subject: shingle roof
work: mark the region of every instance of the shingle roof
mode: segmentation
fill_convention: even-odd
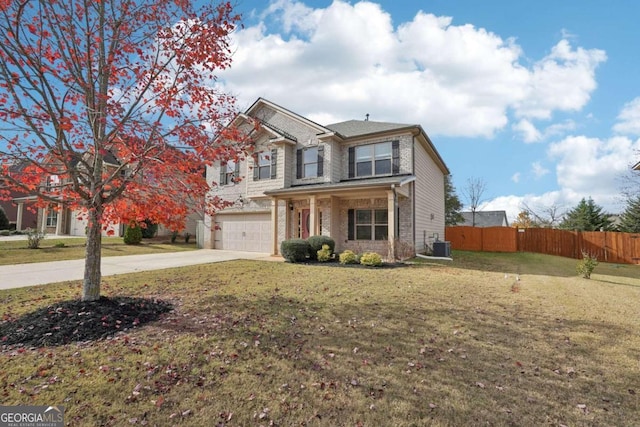
[[[305,185],[301,185],[287,188],[270,190],[263,192],[267,195],[281,195],[295,193],[311,193],[320,191],[325,192],[330,192],[340,190],[354,189],[362,187],[384,187],[394,185],[400,186],[415,179],[414,175],[400,175],[394,176],[377,178],[357,179],[343,181],[336,183],[324,183]]]
[[[325,126],[327,128],[345,137],[353,137],[388,131],[413,127],[417,125],[391,123],[370,121],[366,120],[351,120],[343,122],[337,123]]]
[[[499,211],[477,211],[475,214],[475,227],[487,227],[504,226],[508,225],[506,214],[507,213],[503,210]],[[473,226],[473,216],[472,212],[461,212],[461,214],[464,219],[464,223],[457,225],[469,226]]]

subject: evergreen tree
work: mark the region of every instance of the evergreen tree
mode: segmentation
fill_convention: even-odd
[[[589,200],[582,199],[575,208],[571,209],[565,216],[560,225],[561,229],[584,231],[607,231],[612,230],[612,224],[607,214],[603,212],[603,208],[597,205],[590,196]]]
[[[1,206],[0,209],[0,230],[10,229],[10,222],[3,208]]]
[[[628,200],[627,206],[625,210],[621,216],[621,222],[619,226],[620,231],[631,233],[640,233],[640,196],[637,196]]]
[[[451,175],[445,175],[444,179],[445,197],[445,226],[454,226],[465,221],[460,212],[463,206],[451,181]]]

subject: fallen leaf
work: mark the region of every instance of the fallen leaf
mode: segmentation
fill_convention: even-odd
[[[481,382],[476,382],[475,385],[480,388],[484,389],[485,387],[485,385]]]

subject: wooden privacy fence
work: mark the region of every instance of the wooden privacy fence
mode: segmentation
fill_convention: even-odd
[[[586,232],[539,228],[518,229],[509,227],[494,227],[482,228],[466,226],[446,227],[445,234],[445,240],[449,241],[452,249],[475,251],[498,252],[529,252],[547,254],[579,259],[582,255],[583,251],[596,256],[599,261],[615,263],[640,264],[640,234],[636,233],[604,232]]]

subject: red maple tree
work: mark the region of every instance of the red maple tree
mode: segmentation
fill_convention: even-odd
[[[216,83],[216,72],[231,65],[229,38],[240,20],[229,2],[211,6],[188,0],[0,0],[0,182],[4,182],[0,197],[16,190],[36,195],[40,206],[54,202],[85,213],[88,225],[82,300],[89,301],[100,299],[101,234],[110,223],[149,219],[173,229],[181,229],[190,210],[214,210],[224,205],[224,200],[205,198],[209,187],[204,175],[206,164],[243,153],[244,136],[239,130],[226,126],[234,114],[234,98],[220,90]],[[10,174],[8,169],[17,164],[22,166],[20,174]],[[53,186],[45,181],[54,176]]]

